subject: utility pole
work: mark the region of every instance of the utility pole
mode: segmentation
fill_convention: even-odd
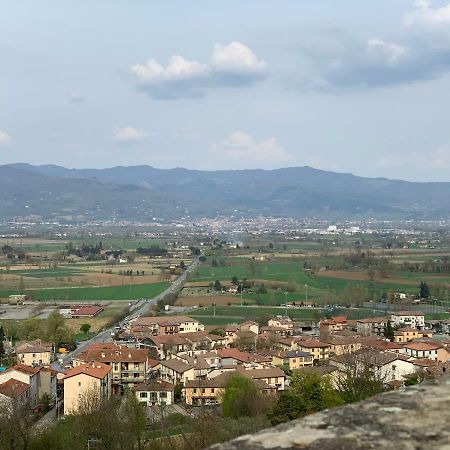
[[[305,289],[305,300],[307,303],[308,299],[308,285],[306,284],[304,285]]]
[[[241,281],[240,286],[240,305],[242,308],[243,304],[243,285]]]
[[[216,314],[216,304],[214,301],[213,306],[213,315],[215,318]]]
[[[287,300],[288,293],[287,291],[283,294],[285,294],[285,316],[288,317],[288,313],[287,310],[288,306],[286,305],[288,305]]]

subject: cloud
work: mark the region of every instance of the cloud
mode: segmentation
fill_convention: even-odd
[[[128,126],[121,128],[116,128],[113,133],[113,141],[118,142],[140,142],[145,140],[149,137],[149,133],[142,130],[137,129],[130,126]]]
[[[255,167],[255,163],[261,166],[271,165],[281,165],[294,161],[293,156],[286,151],[283,147],[278,144],[276,138],[272,137],[262,141],[258,141],[248,134],[242,131],[235,131],[228,136],[217,143],[213,143],[212,149],[216,156],[220,157],[227,161],[233,162],[237,168],[246,166]]]
[[[415,2],[411,11],[403,17],[395,36],[371,36],[360,38],[339,33],[324,35],[310,44],[306,41],[299,50],[301,63],[294,76],[293,86],[301,89],[331,92],[353,89],[384,87],[417,82],[437,78],[450,72],[450,4],[439,8],[433,8],[431,1],[421,0]]]
[[[267,63],[257,57],[255,53],[248,47],[236,41],[234,41],[229,44],[224,46],[219,44],[215,44],[211,59],[210,65],[213,73],[224,85],[251,85],[259,80],[263,80],[267,75]]]
[[[265,61],[260,60],[250,48],[241,43],[234,41],[227,45],[215,44],[209,64],[203,64],[193,60],[189,60],[180,55],[175,55],[170,58],[168,63],[165,67],[154,59],[150,59],[143,64],[132,65],[130,71],[137,81],[139,90],[148,94],[153,99],[169,99],[202,97],[215,87],[250,86],[263,79],[267,76],[267,65]]]
[[[0,131],[0,144],[4,145],[8,145],[11,141],[11,138],[9,134],[3,131]]]
[[[380,156],[376,162],[375,161],[376,166],[384,170],[389,169],[407,168],[431,170],[434,172],[443,171],[448,171],[450,168],[450,146],[441,146],[433,150],[424,152],[411,152],[407,154],[397,153],[392,153]]]

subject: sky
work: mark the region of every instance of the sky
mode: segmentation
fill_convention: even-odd
[[[425,181],[450,181],[450,1],[405,0],[271,0],[122,1],[116,0],[25,0],[0,2],[0,164],[20,162],[90,168],[146,164],[161,168],[181,167],[213,170],[304,166],[365,176]]]

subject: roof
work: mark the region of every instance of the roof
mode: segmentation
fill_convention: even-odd
[[[407,361],[408,358],[395,352],[384,351],[380,351],[372,349],[365,349],[355,352],[350,355],[346,355],[334,356],[330,357],[330,360],[333,361],[344,363],[344,364],[350,362],[354,358],[359,361],[369,364],[378,365],[376,366],[385,365],[391,363],[397,360]]]
[[[357,322],[362,323],[383,323],[387,321],[387,319],[383,317],[372,317],[374,318],[370,318],[358,319]]]
[[[241,367],[237,368],[238,373],[249,377],[253,379],[271,378],[276,377],[281,377],[285,378],[285,374],[283,370],[278,367],[273,367],[257,369],[245,369]]]
[[[160,364],[161,362],[160,360],[150,359],[148,359],[148,366],[151,368],[153,368]]]
[[[94,316],[98,314],[104,310],[104,308],[103,307],[91,306],[83,306],[72,313],[72,315],[83,316]]]
[[[395,333],[400,332],[410,332],[419,333],[419,330],[414,328],[408,327],[401,327],[403,328],[399,328]]]
[[[270,361],[272,358],[267,358],[263,356],[246,352],[243,352],[236,348],[223,348],[217,350],[217,354],[222,358],[232,358],[238,361],[243,362],[251,362],[266,361]]]
[[[132,390],[139,391],[145,391],[149,392],[156,391],[173,391],[175,386],[171,383],[161,380],[157,379],[159,380],[153,380],[138,384],[132,388],[134,389]]]
[[[436,350],[442,347],[441,345],[433,343],[421,342],[410,342],[405,344],[404,345],[404,349],[405,348],[417,351],[429,351]]]
[[[176,359],[168,359],[170,360],[161,361],[161,365],[170,369],[178,373],[183,373],[193,368],[194,367],[189,364],[187,364],[180,360]]]
[[[153,324],[161,324],[169,322],[172,323],[178,323],[193,322],[198,323],[199,321],[193,318],[187,316],[183,316],[142,316],[138,318],[134,321],[134,325],[140,325],[147,326]]]
[[[83,374],[99,379],[103,379],[112,370],[112,366],[96,361],[91,362],[74,367],[66,372],[64,379],[70,378],[78,375]]]
[[[375,349],[384,351],[387,350],[400,350],[404,347],[403,346],[397,343],[385,341],[383,340],[375,340],[364,344],[367,348],[368,347]]]
[[[239,375],[251,378],[249,371],[239,371],[231,370],[222,373],[215,377],[210,379],[202,380],[189,380],[185,382],[185,388],[224,388],[227,383],[229,378],[234,375]],[[272,389],[270,386],[261,380],[257,379],[254,379],[255,385],[260,389]]]
[[[23,364],[17,364],[7,369],[4,373],[15,371],[18,371],[28,375],[32,376],[38,373],[41,369],[41,367],[33,367]]]
[[[306,340],[298,340],[297,342],[298,346],[309,348],[321,348],[330,347],[330,344],[320,341],[316,339],[310,339]]]
[[[289,351],[288,349],[288,351],[284,351],[274,352],[273,355],[282,358],[288,358],[307,357],[311,357],[312,359],[312,355],[310,353],[296,350]]]
[[[102,343],[98,344],[93,344],[80,353],[80,354],[73,359],[89,362],[93,361],[114,362],[146,362],[148,358],[148,354],[147,350],[143,349],[128,348],[128,347],[111,343]]]
[[[0,394],[2,394],[13,399],[20,397],[26,391],[31,388],[31,385],[12,378],[7,381],[1,384],[0,385]]]
[[[53,351],[52,350],[46,347],[42,346],[28,346],[20,349],[16,349],[16,353],[19,354],[38,353],[50,353]]]

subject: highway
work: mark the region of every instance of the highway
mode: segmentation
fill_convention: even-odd
[[[164,299],[165,296],[169,294],[174,293],[181,289],[185,281],[188,274],[193,272],[197,266],[201,255],[199,255],[185,271],[175,280],[171,284],[167,289],[151,299],[147,299],[143,301],[139,301],[130,312],[128,319],[135,318],[148,314],[152,307],[160,300]],[[66,365],[70,363],[74,357],[81,353],[87,347],[94,343],[106,342],[111,341],[111,333],[117,330],[115,328],[116,324],[113,326],[100,332],[92,338],[79,344],[76,349],[62,358],[62,364]]]

